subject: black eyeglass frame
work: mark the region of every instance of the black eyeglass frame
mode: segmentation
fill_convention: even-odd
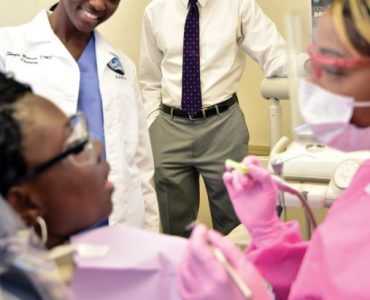
[[[37,176],[42,173],[46,170],[62,160],[68,156],[72,154],[78,154],[84,150],[85,145],[89,142],[89,138],[86,139],[81,141],[77,141],[71,144],[71,146],[67,148],[57,155],[41,164],[30,170],[25,174],[19,178],[16,179],[13,184],[18,184],[25,181]]]

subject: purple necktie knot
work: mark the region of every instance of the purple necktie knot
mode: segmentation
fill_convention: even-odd
[[[199,0],[189,0],[189,6],[192,7],[196,6],[198,1]]]

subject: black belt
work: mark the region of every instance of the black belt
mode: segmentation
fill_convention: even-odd
[[[161,110],[166,113],[172,116],[190,119],[192,120],[195,119],[200,119],[207,118],[212,116],[217,115],[226,111],[233,105],[238,102],[237,94],[233,94],[232,97],[224,101],[212,106],[206,107],[204,108],[195,115],[194,116],[190,116],[187,112],[181,109],[169,106],[162,103],[161,106]]]

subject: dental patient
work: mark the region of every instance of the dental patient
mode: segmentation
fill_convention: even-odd
[[[90,139],[86,118],[80,113],[68,119],[64,113],[49,101],[32,93],[29,87],[0,74],[0,122],[1,126],[0,145],[0,162],[1,167],[0,186],[0,192],[14,209],[21,217],[27,225],[36,227],[40,231],[37,220],[44,220],[47,228],[46,246],[50,248],[63,243],[73,234],[92,226],[109,215],[112,209],[111,196],[114,188],[107,180],[109,169],[108,163],[101,159],[101,145],[97,142]]]
[[[75,258],[76,265],[72,264],[72,255],[68,252],[70,267],[70,278],[65,278],[68,283],[73,275],[71,290],[77,299],[81,299],[80,295],[90,291],[93,295],[88,299],[100,299],[94,291],[103,291],[106,299],[114,299],[113,295],[122,299],[129,293],[136,299],[151,294],[151,299],[179,299],[170,295],[176,295],[175,276],[176,264],[186,244],[186,240],[178,237],[172,237],[146,231],[123,224],[95,229],[94,224],[107,218],[112,209],[111,197],[114,189],[112,184],[107,179],[110,168],[107,162],[101,158],[102,150],[100,143],[90,138],[87,122],[83,114],[79,113],[69,118],[51,102],[33,93],[29,86],[20,83],[0,72],[0,193],[26,224],[37,232],[42,243],[54,254],[56,249],[67,249],[73,235],[72,246],[78,245],[79,240],[89,243],[90,238],[98,239],[95,243],[110,247],[111,253],[97,258],[100,268],[95,274],[89,262],[82,264],[90,270],[86,274],[79,268],[78,259],[83,260],[84,256]],[[111,280],[107,279],[104,267],[107,261],[114,261],[116,276]],[[104,278],[96,284],[91,285],[88,277],[98,273]],[[81,286],[80,281],[88,282],[88,286]],[[131,268],[125,268],[129,264]]]

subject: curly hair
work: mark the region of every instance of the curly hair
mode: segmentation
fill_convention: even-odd
[[[0,168],[1,172],[0,181],[0,193],[5,197],[11,186],[14,181],[27,172],[27,165],[22,152],[22,134],[19,122],[14,116],[16,111],[15,104],[26,94],[33,91],[29,86],[18,82],[5,74],[0,73]]]

